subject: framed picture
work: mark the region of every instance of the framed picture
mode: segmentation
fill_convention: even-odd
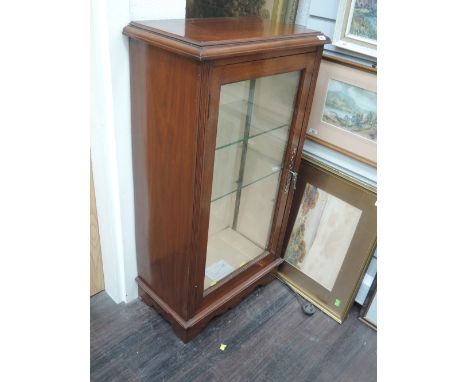
[[[203,0],[186,0],[186,18],[228,17],[237,16],[258,16],[266,19],[270,19],[274,22],[281,22],[294,24],[298,6],[298,0],[251,0],[247,1]]]
[[[344,320],[353,302],[376,245],[376,190],[353,179],[322,163],[312,159],[303,157],[300,167],[297,183],[297,189],[293,199],[291,212],[286,230],[285,246],[283,250],[284,261],[277,272],[279,276],[301,295],[340,323]]]
[[[360,320],[375,330],[377,330],[377,275],[373,281],[372,285],[362,307],[359,318]]]
[[[339,5],[338,10],[333,39],[333,45],[345,49],[359,53],[373,58],[377,58],[377,0],[341,0]]]
[[[344,65],[334,58],[328,56],[322,60],[319,72],[314,99],[310,116],[307,134],[310,139],[370,165],[376,167],[377,163],[377,80],[376,71],[371,68],[362,68],[352,64]]]

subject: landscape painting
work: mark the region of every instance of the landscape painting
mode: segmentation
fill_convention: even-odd
[[[349,27],[349,33],[353,35],[358,37],[376,41],[377,39],[377,0],[356,0],[354,4],[354,8],[352,11],[351,24]]]
[[[360,136],[372,141],[377,141],[377,96],[375,92],[369,91],[350,84],[335,80],[330,79],[328,85],[326,99],[322,115],[322,121]]]
[[[348,203],[308,183],[305,188],[300,207],[291,234],[284,258],[287,262],[301,271],[327,290],[332,291],[346,256],[360,219],[362,211]]]

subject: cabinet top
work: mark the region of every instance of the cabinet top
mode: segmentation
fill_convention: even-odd
[[[202,60],[207,59],[214,59],[274,50],[286,50],[303,47],[323,45],[331,41],[320,32],[308,29],[300,25],[277,23],[257,17],[224,17],[220,18],[163,20],[133,21],[125,28],[123,33],[129,37],[141,40],[154,45]]]

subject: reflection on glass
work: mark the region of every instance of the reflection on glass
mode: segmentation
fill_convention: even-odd
[[[279,183],[294,107],[295,98],[300,75],[299,71],[223,85],[221,89],[211,201],[207,255],[204,288],[207,289],[264,253],[268,245]]]

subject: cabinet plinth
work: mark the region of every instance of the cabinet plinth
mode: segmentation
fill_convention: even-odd
[[[215,316],[234,306],[256,287],[272,281],[270,274],[281,262],[280,254],[294,189],[295,175],[299,165],[319,65],[324,44],[331,41],[322,34],[296,25],[276,24],[257,18],[229,18],[143,21],[130,23],[123,31],[129,38],[131,84],[132,140],[135,205],[135,219],[139,293],[144,302],[152,306],[171,323],[176,334],[184,341],[190,340]]]

